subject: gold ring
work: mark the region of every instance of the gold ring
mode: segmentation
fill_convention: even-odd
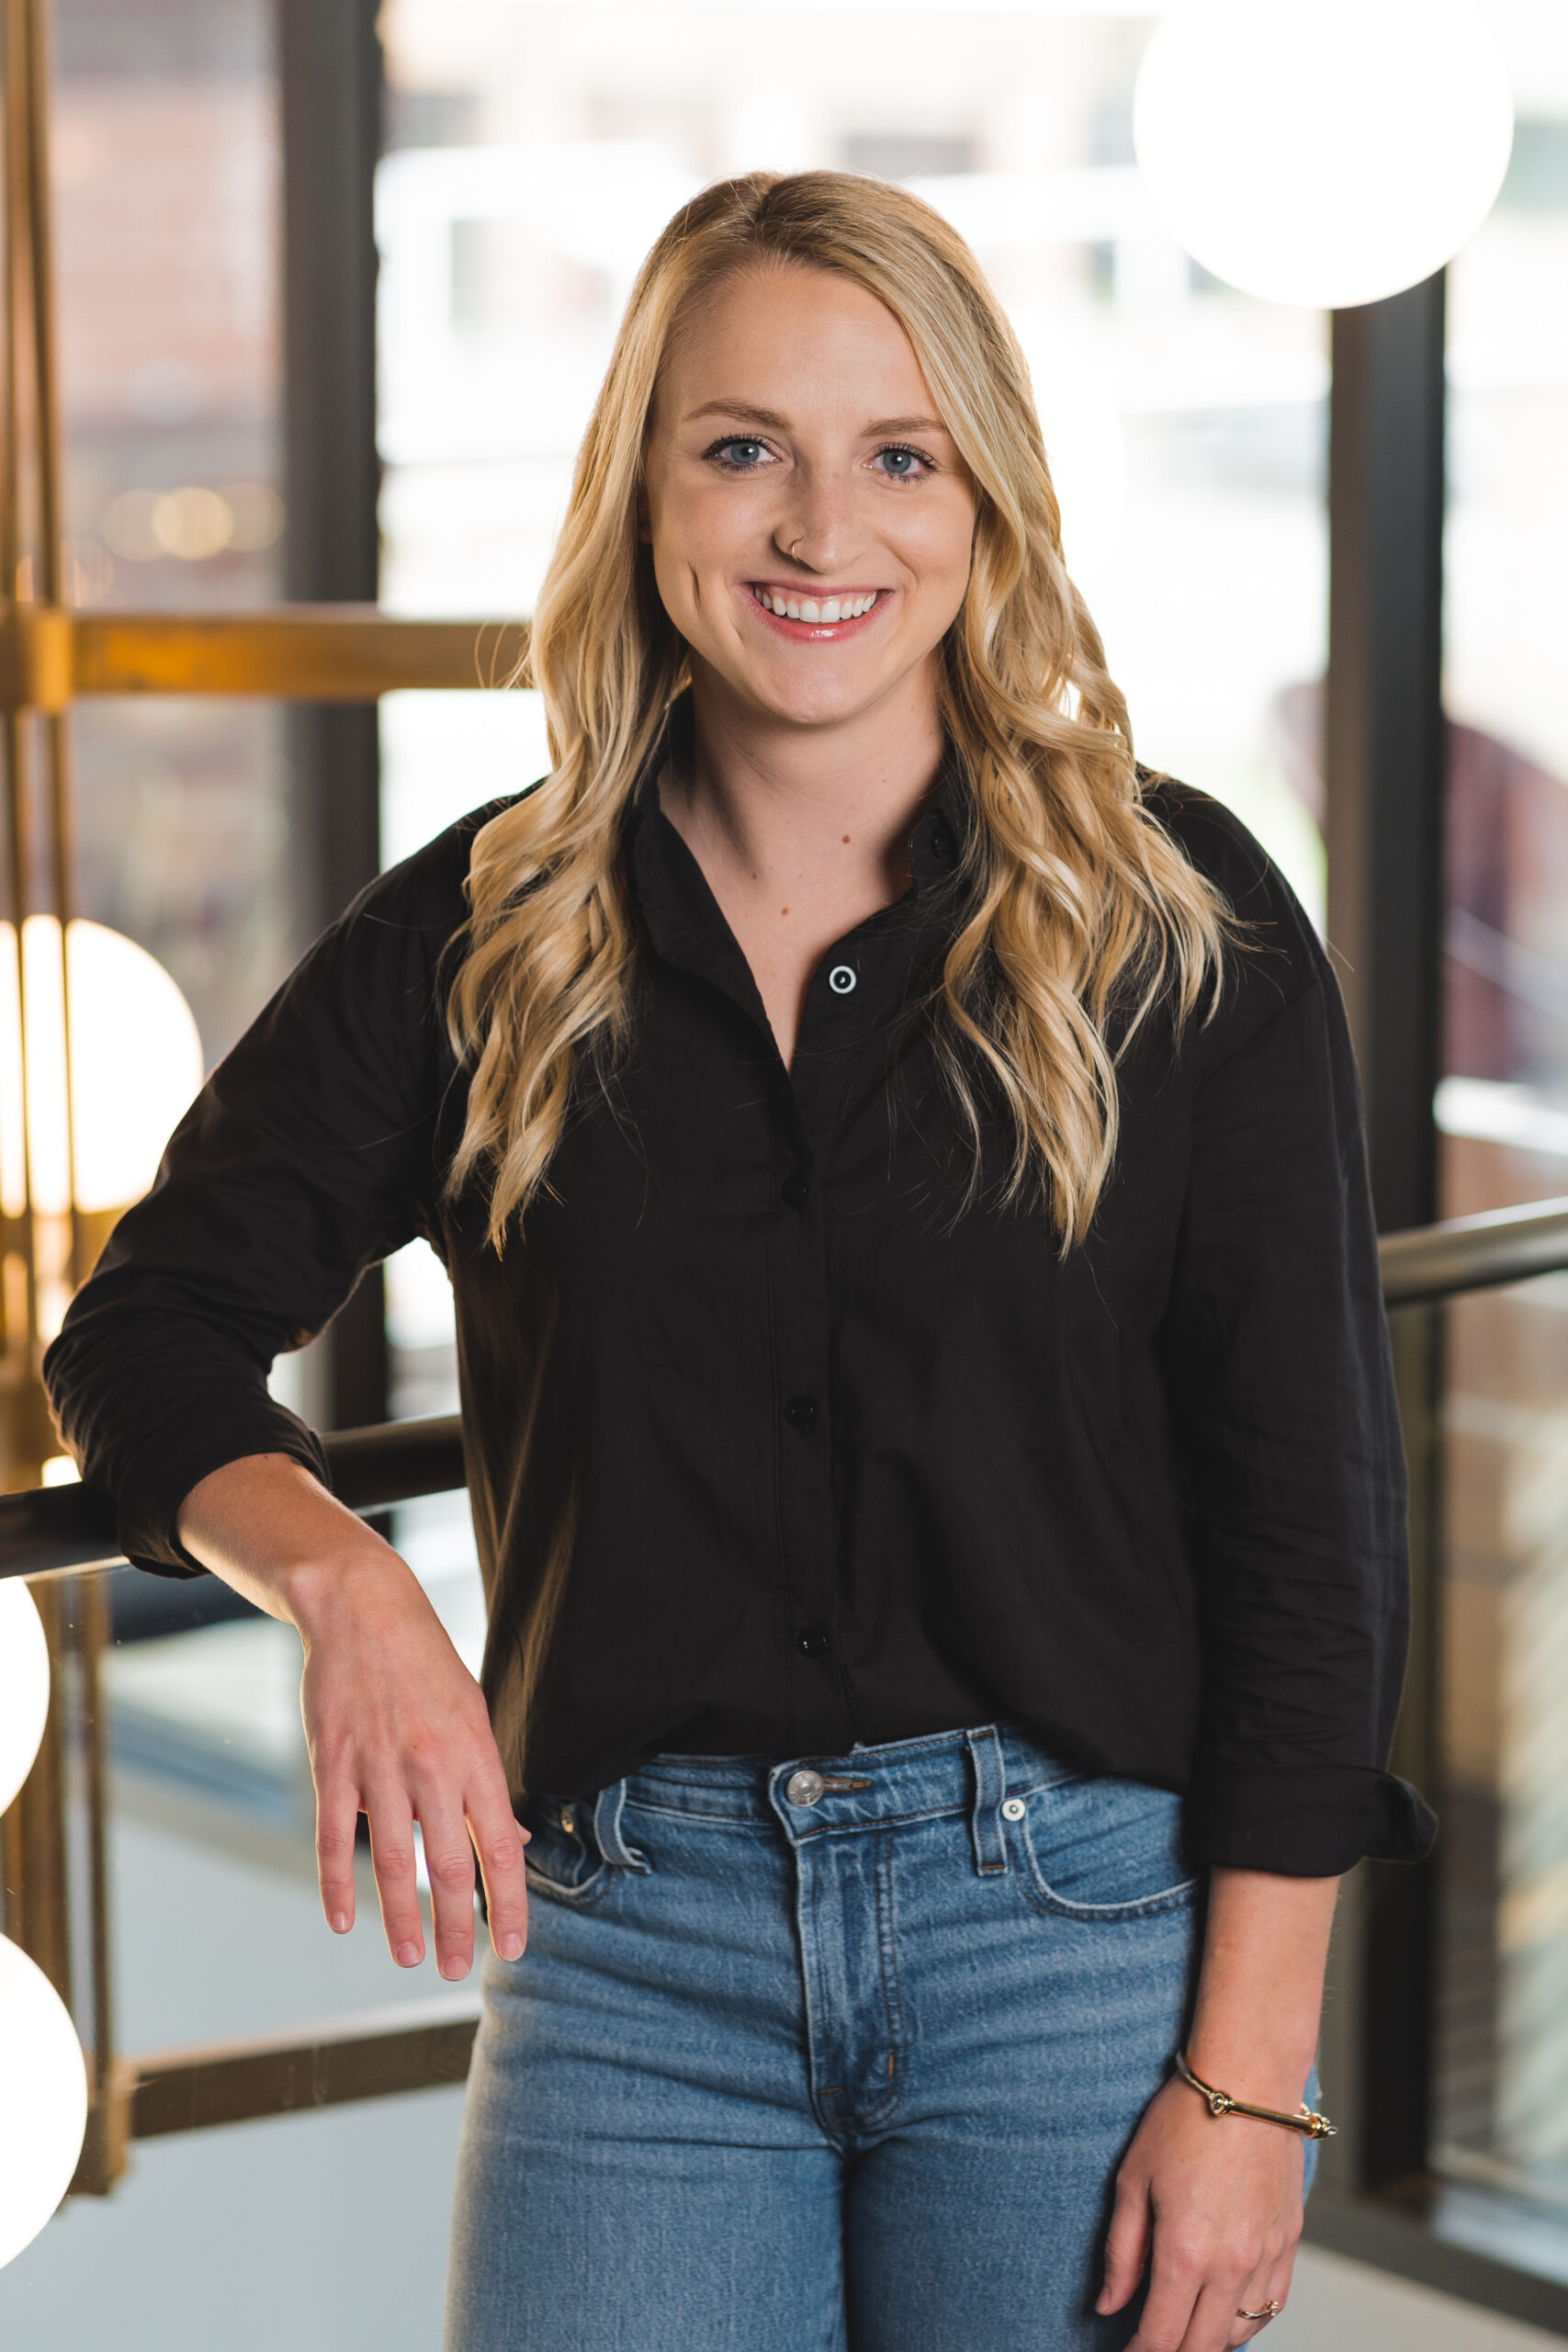
[[[1270,2299],[1258,2311],[1249,2311],[1238,2308],[1235,2315],[1246,2320],[1267,2322],[1276,2315],[1281,2307],[1277,2301]]]

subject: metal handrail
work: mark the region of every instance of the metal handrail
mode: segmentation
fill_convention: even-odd
[[[1385,1304],[1390,1307],[1424,1303],[1568,1270],[1568,1198],[1489,1211],[1382,1237],[1378,1245]]]
[[[1383,1237],[1379,1245],[1384,1299],[1390,1308],[1420,1304],[1568,1270],[1568,1198],[1479,1214]],[[412,1419],[325,1434],[322,1440],[335,1492],[350,1508],[366,1511],[466,1485],[460,1419],[454,1415]],[[87,1487],[69,1486],[0,1496],[0,1577],[54,1575],[121,1564],[111,1498]]]

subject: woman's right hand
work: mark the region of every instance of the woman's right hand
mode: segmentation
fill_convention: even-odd
[[[334,1931],[347,1933],[355,1917],[354,1862],[357,1814],[368,1815],[374,1871],[389,1947],[399,1965],[413,1967],[423,1958],[424,1943],[415,1874],[413,1824],[419,1822],[431,1890],[438,1972],[450,1980],[466,1975],[473,1959],[476,1853],[485,1886],[491,1939],[502,1959],[517,1958],[526,1937],[526,1896],[523,1856],[528,1834],[517,1823],[480,1689],[461,1661],[417,1579],[394,1552],[288,1456],[265,1455],[228,1464],[197,1485],[181,1508],[178,1533],[187,1551],[270,1614],[295,1623],[305,1645],[301,1703],[316,1795],[318,1866],[323,1908]]]

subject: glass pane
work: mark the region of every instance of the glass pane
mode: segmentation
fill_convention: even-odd
[[[1568,1781],[1563,1770],[1568,1716],[1563,1664],[1568,1637],[1568,1276],[1550,1276],[1516,1289],[1459,1300],[1449,1309],[1445,1413],[1445,1575],[1442,1623],[1445,1778],[1441,1795],[1439,2014],[1434,2164],[1453,2185],[1442,2204],[1444,2233],[1568,2278]]]
[[[217,9],[59,0],[52,151],[58,299],[66,449],[67,594],[78,605],[197,610],[261,605],[278,594],[280,362],[277,291],[278,143],[269,7],[260,0],[228,0]],[[78,911],[136,938],[170,970],[191,1003],[209,1063],[225,1050],[286,969],[290,952],[286,791],[279,714],[250,704],[145,702],[81,705],[73,721],[78,803]]]
[[[1568,523],[1568,98],[1560,11],[1540,1],[1495,14],[1513,60],[1518,122],[1512,164],[1497,209],[1450,269],[1450,497],[1446,549],[1446,701],[1451,722],[1444,1070],[1438,1095],[1442,1212],[1451,1215],[1568,1193],[1568,693],[1559,650],[1568,620],[1561,550]],[[1444,1621],[1446,1732],[1436,2163],[1451,2182],[1443,2226],[1506,2256],[1568,2278],[1568,2045],[1562,2030],[1568,1983],[1568,1850],[1562,1664],[1568,1614],[1568,1280],[1557,1277],[1456,1305],[1449,1317]]]

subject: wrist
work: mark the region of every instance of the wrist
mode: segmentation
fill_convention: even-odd
[[[1302,2102],[1315,2054],[1315,2045],[1304,2045],[1295,2040],[1274,2040],[1267,2048],[1248,2046],[1241,2038],[1213,2034],[1205,2036],[1196,2027],[1183,2049],[1190,2070],[1205,2083],[1246,2103],[1292,2111]]]
[[[361,1623],[425,1598],[416,1577],[396,1553],[368,1528],[328,1547],[316,1548],[278,1567],[272,1582],[284,1612],[309,1645],[349,1619]]]

